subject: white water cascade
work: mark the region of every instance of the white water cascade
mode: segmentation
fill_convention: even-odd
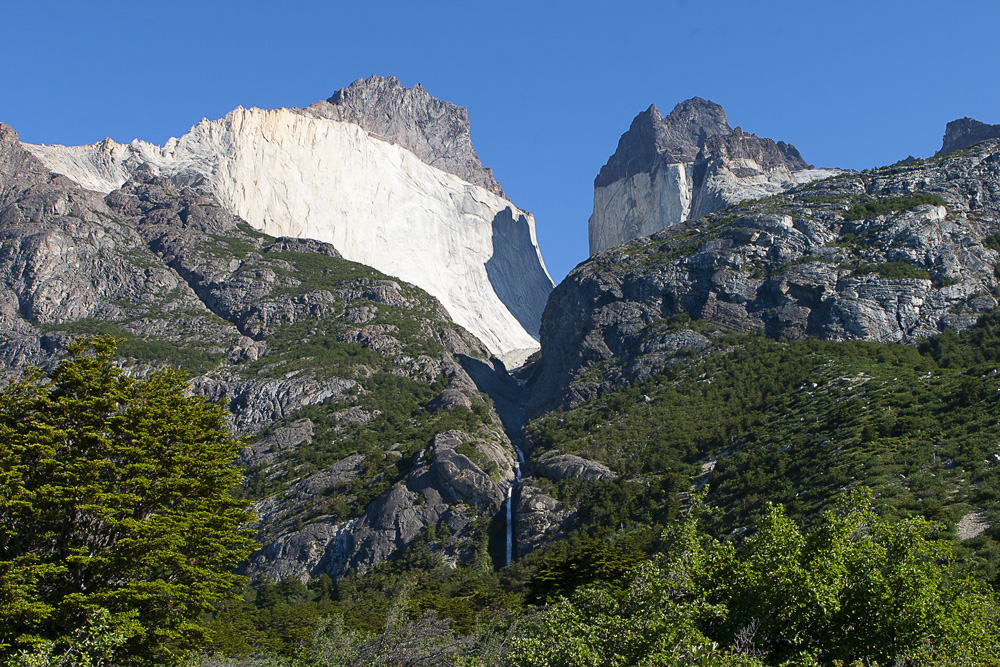
[[[521,474],[520,465],[524,460],[524,456],[520,448],[515,443],[513,446],[517,456],[517,460],[514,464],[514,473],[515,477],[513,483],[508,487],[506,505],[506,550],[505,565],[510,566],[513,554],[513,543],[514,539],[513,532],[512,513],[513,493],[521,479]]]

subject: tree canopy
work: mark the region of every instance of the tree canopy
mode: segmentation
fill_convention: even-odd
[[[32,369],[0,391],[0,653],[69,643],[74,632],[102,614],[128,633],[113,664],[167,664],[176,662],[206,638],[199,617],[243,584],[231,570],[247,556],[253,544],[243,528],[251,519],[245,503],[229,495],[242,478],[232,462],[242,443],[226,429],[226,411],[200,397],[188,396],[184,374],[166,369],[140,379],[129,376],[113,363],[116,339],[101,337],[68,345],[68,357],[49,374]]]
[[[955,573],[949,561],[951,543],[934,539],[935,525],[921,518],[893,523],[879,517],[872,509],[870,493],[857,492],[806,534],[788,518],[780,505],[770,506],[753,533],[740,547],[702,534],[694,514],[668,528],[663,551],[633,571],[629,585],[623,589],[601,582],[584,586],[534,619],[515,641],[511,662],[522,667],[644,666],[663,665],[816,665],[821,664],[1000,665],[1000,616],[991,590]]]

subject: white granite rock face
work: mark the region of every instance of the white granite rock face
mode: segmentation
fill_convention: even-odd
[[[590,255],[651,234],[691,218],[695,218],[740,202],[765,197],[789,190],[797,185],[841,173],[838,169],[809,169],[790,171],[784,167],[766,168],[750,159],[720,160],[708,163],[702,185],[696,186],[692,180],[693,163],[677,163],[657,166],[652,173],[640,172],[605,186],[595,187],[594,210],[588,222]]]
[[[591,254],[619,245],[635,238],[640,238],[687,219],[691,209],[692,186],[690,164],[676,163],[663,166],[650,173],[641,172],[602,187],[595,187],[594,211],[589,221],[589,245]]]
[[[732,128],[722,107],[711,101],[696,97],[679,103],[666,117],[653,105],[636,116],[614,152],[595,179],[594,211],[589,221],[590,255],[635,239],[646,236],[689,219],[695,218],[747,200],[770,196],[807,182],[836,174],[841,170],[817,170],[808,165],[794,146]]]
[[[294,109],[264,110],[238,108],[219,121],[203,120],[180,139],[171,139],[162,147],[137,141],[124,145],[108,140],[93,145],[76,147],[25,145],[49,168],[93,190],[108,192],[121,186],[139,165],[146,164],[182,185],[204,181],[225,206],[263,232],[277,236],[308,237],[330,242],[348,259],[368,265],[421,287],[441,301],[455,322],[468,329],[501,358],[539,347],[536,339],[542,311],[553,285],[538,250],[533,218],[498,195],[424,163],[408,150],[375,138],[356,124],[309,116]]]

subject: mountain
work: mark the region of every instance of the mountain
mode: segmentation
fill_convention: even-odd
[[[697,97],[679,103],[667,116],[662,116],[654,104],[638,115],[620,140],[617,149],[595,178],[594,208],[588,224],[591,255],[628,241],[745,200],[771,195],[809,181],[833,175],[837,171],[812,169],[793,146],[731,128],[722,106]]]
[[[731,129],[721,107],[695,97],[664,117],[653,107],[638,117],[595,183],[609,198],[616,186],[637,196],[631,215],[655,192],[684,203],[682,219],[595,253],[548,295],[530,218],[511,205],[471,147],[465,111],[390,79],[370,78],[306,109],[238,110],[159,147],[139,142],[70,148],[24,145],[8,126],[0,125],[0,372],[11,377],[32,364],[52,368],[69,339],[104,333],[119,337],[121,363],[136,376],[167,364],[189,372],[193,392],[225,405],[246,445],[240,456],[260,547],[244,567],[255,588],[215,614],[217,649],[299,651],[319,617],[343,615],[347,630],[382,630],[392,596],[452,620],[460,633],[505,626],[505,614],[603,579],[618,591],[628,570],[665,545],[663,533],[703,499],[716,509],[702,521],[706,531],[739,549],[771,501],[806,526],[856,486],[875,490],[879,511],[891,518],[922,516],[944,526],[936,537],[954,541],[958,559],[981,579],[1000,582],[1000,427],[995,419],[1000,399],[1000,142],[948,125],[961,150],[864,172],[832,171],[817,181],[794,147]],[[496,353],[514,351],[531,329],[518,318],[535,321],[541,349],[511,375]],[[439,295],[400,273],[419,264],[421,281],[439,268],[471,273]],[[430,612],[407,628],[454,638]],[[396,266],[381,271],[378,255],[394,253]]]
[[[938,156],[965,149],[977,143],[990,139],[1000,138],[1000,125],[990,125],[971,118],[966,117],[952,121],[947,124],[945,134],[942,141],[942,148],[935,154]]]
[[[109,333],[124,340],[119,348],[133,373],[141,375],[164,362],[191,372],[193,391],[229,407],[235,432],[250,438],[240,461],[248,476],[247,495],[256,502],[260,549],[247,566],[254,578],[340,576],[346,569],[369,569],[405,547],[430,526],[448,526],[449,537],[439,553],[458,562],[487,557],[490,519],[499,511],[514,473],[515,454],[499,416],[520,391],[480,341],[454,322],[438,300],[417,287],[345,258],[330,244],[310,239],[268,236],[222,206],[204,180],[186,185],[161,175],[150,164],[135,165],[126,183],[104,195],[48,170],[6,125],[0,125],[0,357],[5,373],[18,373],[29,365],[52,366],[70,337]]]
[[[551,295],[541,328],[542,366],[531,398],[536,409],[557,404],[577,404],[600,387],[657,373],[678,348],[703,347],[706,339],[698,332],[671,324],[671,318],[687,317],[733,332],[759,331],[781,340],[808,337],[826,339],[913,343],[948,328],[968,329],[981,314],[995,307],[998,217],[1000,209],[1000,154],[994,141],[972,147],[967,154],[951,154],[912,164],[859,173],[849,172],[672,225],[666,229],[597,254],[570,273]],[[592,372],[599,364],[606,372]]]
[[[143,165],[180,186],[201,185],[226,208],[269,235],[317,239],[332,243],[347,260],[358,261],[417,285],[439,299],[454,320],[477,336],[493,354],[517,360],[535,349],[540,316],[552,284],[538,251],[533,217],[508,201],[488,170],[482,168],[469,139],[468,115],[463,108],[433,99],[422,88],[404,89],[396,80],[370,76],[307,109],[236,109],[217,121],[202,120],[185,135],[160,147],[136,140],[124,146],[107,139],[95,145],[74,147],[25,145],[49,170],[65,175],[87,189],[107,193],[119,188]]]

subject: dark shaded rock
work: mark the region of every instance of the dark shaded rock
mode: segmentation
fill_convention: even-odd
[[[426,163],[504,197],[504,193],[488,168],[484,168],[471,143],[467,110],[454,104],[431,97],[420,84],[407,89],[394,77],[372,76],[366,79],[359,79],[347,87],[337,91],[326,101],[313,104],[306,111],[331,119],[355,123],[377,137],[410,150]]]
[[[655,104],[635,117],[629,129],[620,139],[616,151],[602,168],[595,180],[595,187],[602,187],[637,173],[651,171],[656,162],[693,162],[707,138],[714,135],[727,134],[731,131],[723,108],[713,102],[696,97],[680,103],[666,116],[661,116]]]
[[[1000,138],[1000,125],[990,125],[965,116],[965,118],[954,120],[947,124],[941,148],[935,155],[942,155],[967,148],[975,144],[989,139]]]

